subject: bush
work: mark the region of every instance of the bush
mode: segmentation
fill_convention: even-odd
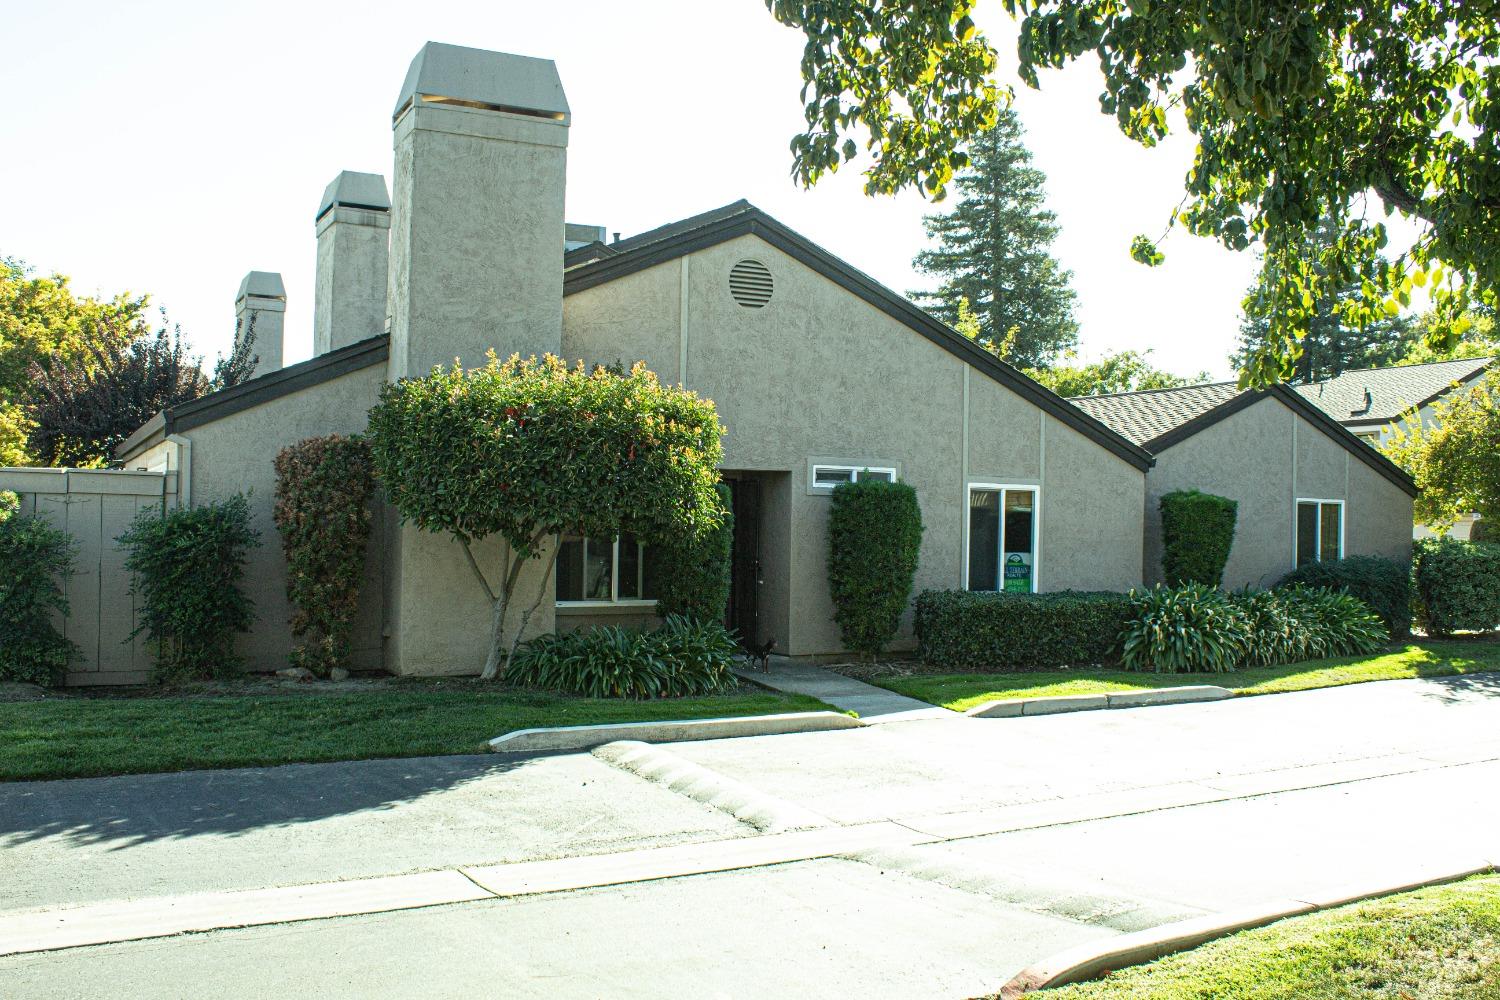
[[[350,652],[352,627],[364,574],[366,549],[371,523],[369,500],[374,484],[370,450],[365,440],[336,435],[306,439],[281,450],[274,462],[277,479],[274,514],[287,564],[287,597],[293,608],[292,631],[299,642],[290,655],[291,663],[323,676],[334,668],[347,668]]]
[[[1175,588],[1160,586],[1131,594],[1132,619],[1120,636],[1123,663],[1126,669],[1172,673],[1187,672],[1232,672],[1248,654],[1251,639],[1249,618],[1239,605],[1218,589],[1198,582]]]
[[[655,546],[658,563],[658,599],[655,613],[663,619],[676,615],[703,622],[722,622],[725,616],[731,585],[731,559],[733,539],[733,519],[730,510],[728,487],[720,482],[718,489],[723,515],[717,526],[703,529],[695,533],[680,533]]]
[[[916,600],[915,627],[922,660],[955,671],[1006,671],[1069,666],[1080,667],[1118,662],[1119,637],[1131,615],[1128,595],[1111,593],[1060,592],[1040,594],[927,590],[921,593]]]
[[[730,669],[737,646],[734,636],[718,622],[699,622],[674,614],[653,632],[606,625],[586,631],[542,635],[521,645],[507,665],[506,680],[513,684],[550,689],[590,697],[645,698],[688,696],[715,692],[734,683]]]
[[[1412,618],[1412,573],[1410,565],[1394,560],[1371,556],[1352,556],[1337,561],[1311,562],[1287,575],[1276,585],[1278,589],[1294,585],[1341,590],[1360,600],[1378,615],[1385,624],[1390,639],[1399,640],[1409,637]]]
[[[12,514],[0,518],[0,681],[19,681],[43,684],[57,682],[77,648],[54,627],[55,620],[68,614],[68,602],[60,581],[72,572],[75,545],[69,536],[38,517]]]
[[[1233,600],[1245,617],[1251,638],[1246,648],[1243,663],[1248,666],[1267,667],[1321,656],[1323,647],[1318,637],[1305,627],[1294,604],[1291,590],[1247,590],[1233,594]]]
[[[19,511],[19,497],[15,492],[0,490],[0,522],[6,521]]]
[[[1195,583],[1215,587],[1220,586],[1233,542],[1237,515],[1237,502],[1226,498],[1189,490],[1165,494],[1160,501],[1163,546],[1162,565],[1166,587],[1177,587]]]
[[[918,563],[923,527],[916,491],[909,484],[866,480],[838,486],[833,492],[828,524],[828,581],[843,644],[848,649],[872,655],[879,653],[896,634],[909,600]]]
[[[1335,657],[1373,653],[1387,644],[1390,637],[1384,622],[1360,599],[1340,590],[1294,587],[1286,592],[1294,614],[1308,637],[1308,657]]]
[[[248,549],[259,544],[258,533],[250,527],[248,502],[238,494],[226,501],[179,509],[162,516],[157,509],[143,510],[118,542],[127,549],[125,568],[134,574],[131,592],[137,599],[140,619],[131,638],[144,633],[156,648],[155,679],[169,682],[221,676],[231,672],[238,662],[233,650],[234,633],[248,630],[252,620],[252,604],[239,588]]]
[[[1418,617],[1429,635],[1445,635],[1458,630],[1490,630],[1500,626],[1500,544],[1484,542],[1464,542],[1449,538],[1423,539],[1416,544],[1415,577]]]

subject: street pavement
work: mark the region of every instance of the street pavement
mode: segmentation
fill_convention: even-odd
[[[842,732],[680,744],[659,749],[827,820],[827,836],[889,820],[912,839],[785,863],[465,903],[0,957],[0,996],[355,996],[742,997],[781,996],[971,997],[993,991],[1023,966],[1063,948],[1176,919],[1389,874],[1456,856],[1500,857],[1500,682],[1484,677],[1383,683],[1212,703],[1003,720],[927,719]],[[378,762],[0,786],[0,846],[6,869],[0,913],[30,908],[554,858],[561,868],[644,847],[699,844],[706,856],[763,835],[720,811],[585,753],[504,762],[482,757]]]

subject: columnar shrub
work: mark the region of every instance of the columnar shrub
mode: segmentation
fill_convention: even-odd
[[[13,514],[0,517],[0,680],[46,683],[58,681],[76,647],[55,628],[55,622],[68,614],[68,601],[61,583],[72,571],[75,545],[69,535],[36,516]]]
[[[16,492],[0,490],[0,521],[5,521],[19,511],[19,498]]]
[[[505,679],[512,684],[550,689],[590,697],[649,698],[709,694],[734,684],[730,669],[738,645],[733,635],[718,621],[697,621],[674,614],[653,632],[608,625],[584,631],[543,635],[522,644],[508,662]]]
[[[720,622],[724,619],[731,586],[730,574],[733,539],[733,519],[729,507],[729,489],[721,483],[718,490],[722,513],[716,525],[711,522],[696,531],[685,530],[667,537],[655,547],[654,556],[658,561],[658,597],[656,612],[663,619],[676,615],[703,622]]]
[[[873,479],[839,485],[833,492],[828,524],[828,581],[835,610],[834,619],[840,628],[844,647],[871,655],[878,654],[896,635],[909,600],[918,563],[923,529],[920,509],[914,489],[909,484],[885,482]]]
[[[1206,584],[1192,583],[1177,588],[1158,586],[1132,594],[1132,618],[1121,635],[1123,665],[1128,669],[1170,673],[1187,672],[1232,672],[1247,654],[1251,638],[1250,624],[1244,611],[1224,593]]]
[[[1334,561],[1313,561],[1287,575],[1277,585],[1277,589],[1294,585],[1341,590],[1357,598],[1378,614],[1386,626],[1390,638],[1398,640],[1409,636],[1412,618],[1412,569],[1410,564],[1373,556],[1353,556]]]
[[[922,660],[948,671],[1002,671],[1099,665],[1119,662],[1119,635],[1131,616],[1129,596],[1115,593],[1056,592],[1044,594],[988,593],[953,590],[926,590],[918,596],[915,609],[915,628]]]
[[[1500,627],[1500,543],[1460,541],[1448,538],[1423,539],[1417,543],[1414,574],[1419,618],[1428,634],[1443,635],[1459,630],[1489,630]]]
[[[1165,583],[1169,588],[1194,583],[1215,587],[1220,585],[1233,543],[1238,503],[1229,499],[1192,490],[1164,494],[1160,501],[1163,549],[1162,564]]]
[[[291,626],[298,643],[291,653],[290,662],[324,676],[334,668],[346,668],[350,653],[352,628],[365,567],[366,544],[372,527],[369,499],[374,487],[373,470],[368,444],[361,438],[336,435],[306,439],[283,449],[273,461],[277,478],[274,513],[287,565],[287,597],[293,609]]]
[[[247,551],[258,544],[258,533],[251,527],[248,502],[242,494],[225,500],[161,514],[156,508],[142,511],[118,541],[127,551],[125,567],[134,575],[131,592],[137,599],[139,622],[131,638],[144,633],[156,649],[155,679],[169,682],[224,676],[239,663],[233,649],[234,633],[247,631],[252,621],[252,603],[240,588]]]

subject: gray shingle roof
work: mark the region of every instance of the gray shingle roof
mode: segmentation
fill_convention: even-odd
[[[1392,422],[1410,409],[1420,407],[1448,390],[1453,383],[1463,381],[1486,368],[1495,358],[1480,358],[1348,371],[1328,381],[1295,387],[1303,397],[1342,423],[1381,424]]]
[[[1202,384],[1171,389],[1152,390],[1104,395],[1073,397],[1069,401],[1137,445],[1143,445],[1239,395],[1241,390],[1232,382]]]

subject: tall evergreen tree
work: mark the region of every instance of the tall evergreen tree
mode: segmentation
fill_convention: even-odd
[[[967,300],[978,319],[980,343],[1003,351],[1007,361],[1024,368],[1047,367],[1063,352],[1078,345],[1078,327],[1073,315],[1075,296],[1070,284],[1071,276],[1050,253],[1059,229],[1055,214],[1045,208],[1045,174],[1034,166],[1017,116],[1009,108],[1001,113],[995,126],[978,137],[969,151],[970,166],[957,177],[958,203],[952,212],[924,217],[927,236],[938,244],[917,254],[914,267],[941,280],[935,292],[914,292],[912,296],[949,324],[958,322],[960,300]]]
[[[1244,370],[1274,347],[1272,355],[1281,359],[1280,379],[1296,383],[1322,381],[1349,370],[1394,364],[1413,349],[1418,332],[1408,318],[1398,315],[1371,321],[1362,326],[1350,319],[1362,296],[1360,279],[1356,276],[1344,282],[1319,283],[1324,292],[1315,297],[1305,336],[1298,342],[1285,331],[1275,328],[1269,316],[1274,304],[1274,290],[1283,278],[1275,262],[1267,260],[1245,297],[1238,347],[1229,360],[1239,370]],[[1338,227],[1327,218],[1318,225],[1304,254],[1315,274],[1327,277],[1321,254],[1339,238]]]

